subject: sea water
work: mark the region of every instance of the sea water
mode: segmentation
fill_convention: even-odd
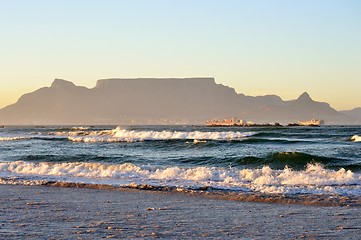
[[[100,185],[108,185],[113,187],[144,188],[162,190],[216,192],[220,194],[259,194],[289,196],[327,196],[331,198],[338,196],[361,199],[361,126],[284,127],[215,127],[193,126],[58,126],[18,127],[14,126],[0,129],[0,184],[45,185],[49,183]]]

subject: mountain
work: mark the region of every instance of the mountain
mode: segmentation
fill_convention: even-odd
[[[352,118],[354,118],[358,120],[358,122],[361,122],[361,107],[357,108],[355,108],[351,110],[339,111],[343,114],[348,116]]]
[[[140,78],[138,79],[106,79],[98,80],[95,87],[91,89],[73,84],[72,82],[60,79],[55,79],[50,87],[44,87],[20,97],[17,102],[0,110],[0,124],[9,125],[36,124],[36,125],[45,124],[53,125],[58,124],[201,124],[210,119],[235,117],[261,123],[268,122],[279,122],[286,123],[290,121],[297,121],[302,119],[321,118],[328,123],[340,123],[349,121],[349,117],[336,111],[327,104],[312,100],[308,93],[303,93],[298,99],[290,101],[284,101],[276,95],[258,96],[254,97],[236,93],[234,89],[215,82],[214,78]]]
[[[292,122],[297,122],[300,120],[309,120],[314,118],[323,119],[328,124],[333,124],[350,123],[350,118],[338,112],[334,109],[327,103],[314,101],[307,92],[303,92],[296,100],[286,101],[276,104],[269,102],[257,108],[253,109],[243,112],[242,116],[244,116],[249,120],[257,122],[261,119],[263,119],[263,122],[279,122],[283,123]]]

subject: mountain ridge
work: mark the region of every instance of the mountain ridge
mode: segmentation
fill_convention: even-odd
[[[351,110],[346,110],[340,111],[341,113],[351,117],[355,119],[359,119],[356,121],[361,122],[361,107],[357,107],[359,108],[355,108]]]
[[[56,78],[49,87],[44,87],[21,96],[16,103],[10,105],[0,109],[0,124],[5,125],[50,124],[176,124],[201,124],[210,119],[235,117],[261,123],[268,122],[285,122],[314,118],[322,118],[329,124],[357,122],[354,117],[338,112],[327,103],[314,101],[307,92],[302,93],[296,100],[285,101],[277,95],[249,96],[237,92],[232,88],[221,84],[217,84],[214,78],[123,78],[101,79],[97,81],[94,88],[88,88],[81,86],[77,86],[71,81]]]

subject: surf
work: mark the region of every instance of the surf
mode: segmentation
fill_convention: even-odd
[[[112,130],[99,131],[87,132],[72,132],[68,134],[68,140],[75,142],[132,142],[153,141],[176,140],[192,140],[196,143],[207,140],[224,141],[239,141],[251,136],[256,133],[251,132],[229,131],[168,131],[170,130],[156,131],[153,130],[149,131],[129,130],[118,127]]]
[[[27,181],[34,184],[38,181],[73,182],[92,184],[106,184],[116,186],[127,186],[132,184],[139,185],[146,184],[152,186],[173,187],[183,189],[215,189],[231,191],[263,193],[268,194],[332,194],[361,196],[361,175],[342,168],[335,170],[325,169],[321,164],[307,164],[306,169],[299,171],[286,167],[281,170],[275,170],[268,166],[256,169],[246,168],[242,169],[238,168],[208,167],[204,166],[194,167],[160,167],[145,165],[138,165],[130,163],[119,164],[74,162],[70,163],[56,163],[44,162],[36,163],[20,161],[14,162],[0,162],[0,176],[8,176],[2,177],[1,183],[4,184],[11,181],[15,183],[17,178],[22,181]]]
[[[357,135],[355,135],[351,137],[351,141],[356,142],[361,142],[361,136]]]

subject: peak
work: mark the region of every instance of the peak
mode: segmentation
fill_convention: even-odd
[[[51,87],[61,88],[68,87],[73,87],[75,86],[74,83],[73,83],[70,81],[65,80],[61,79],[55,79],[52,84]]]
[[[300,101],[312,101],[311,97],[310,96],[307,92],[302,93],[300,96],[299,96],[297,100]]]

